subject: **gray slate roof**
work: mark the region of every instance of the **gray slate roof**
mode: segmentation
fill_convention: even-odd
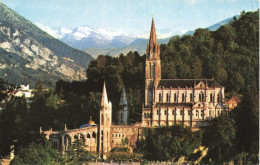
[[[204,84],[208,83],[208,87],[223,87],[217,83],[214,79],[161,79],[159,83],[158,88],[163,88],[161,87],[167,88],[171,88],[169,87],[175,88],[179,88],[177,87],[184,88],[194,88],[195,83],[197,84],[202,81]]]

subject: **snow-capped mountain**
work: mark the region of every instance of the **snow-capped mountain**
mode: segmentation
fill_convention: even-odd
[[[57,39],[61,39],[63,36],[67,34],[72,33],[73,30],[70,29],[65,27],[62,27],[57,30],[55,30],[51,28],[48,26],[43,25],[39,23],[35,23],[36,27],[37,26],[42,30],[46,32],[52,36]]]
[[[53,29],[47,26],[42,25],[38,23],[36,23],[37,26],[54,37],[75,48],[86,51],[86,52],[90,53],[94,56],[101,54],[117,55],[114,53],[118,53],[118,50],[124,49],[129,46],[133,45],[134,41],[138,39],[149,39],[149,31],[143,33],[129,34],[122,31],[116,29],[106,28],[92,28],[88,26],[82,26],[71,29],[64,27],[57,29]],[[157,35],[158,39],[163,39],[168,38],[174,35],[179,35],[184,34],[185,31],[177,30],[164,29],[162,30],[158,30]]]
[[[108,49],[113,48],[120,48],[125,46],[133,41],[137,37],[133,37],[128,35],[123,32],[117,30],[109,29],[93,29],[87,26],[82,26],[74,29],[69,33],[63,34],[63,35],[60,39],[60,40],[69,45],[73,47],[81,50],[85,50],[89,48],[104,48]]]

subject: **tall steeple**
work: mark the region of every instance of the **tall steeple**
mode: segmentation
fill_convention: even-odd
[[[124,84],[123,87],[122,91],[119,105],[121,106],[122,105],[127,105],[127,101],[125,89],[125,88]]]
[[[146,55],[145,77],[146,81],[145,82],[145,107],[152,107],[152,106],[154,103],[154,93],[153,91],[157,86],[158,85],[161,78],[161,70],[160,51],[160,47],[159,43],[157,43],[156,33],[154,20],[152,17],[152,21],[150,35],[149,43],[147,44]]]
[[[103,90],[101,104],[102,107],[104,107],[108,105],[108,99],[106,89],[105,82],[104,80]]]
[[[160,47],[158,43],[157,44],[156,32],[155,27],[154,20],[152,17],[152,21],[150,35],[149,44],[148,42],[146,51],[147,55],[147,58],[152,59],[159,59],[160,57]]]

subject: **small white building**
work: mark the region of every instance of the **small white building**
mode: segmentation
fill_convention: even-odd
[[[32,90],[33,89],[30,89],[29,85],[20,85],[21,88],[13,95],[16,97],[23,97],[25,98],[27,103],[31,103],[32,102],[31,98],[33,97]]]

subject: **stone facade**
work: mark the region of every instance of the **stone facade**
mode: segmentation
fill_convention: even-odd
[[[122,146],[122,141],[128,141],[127,147],[135,146],[135,144],[141,134],[143,127],[149,127],[168,126],[178,124],[182,124],[186,126],[190,126],[192,129],[208,125],[213,118],[218,116],[222,113],[226,113],[226,107],[223,103],[224,93],[224,87],[219,85],[214,79],[161,79],[160,45],[157,42],[154,21],[152,20],[150,39],[147,48],[146,55],[147,53],[145,68],[145,101],[142,108],[142,122],[129,125],[128,122],[129,114],[127,106],[127,101],[125,87],[123,87],[119,105],[118,124],[112,124],[112,103],[108,100],[105,83],[104,82],[101,104],[99,126],[90,120],[90,123],[85,125],[78,129],[69,130],[65,127],[64,131],[42,131],[52,143],[54,148],[64,153],[75,139],[83,139],[85,146],[85,148],[91,151],[99,151],[105,156],[111,149],[118,146]]]

